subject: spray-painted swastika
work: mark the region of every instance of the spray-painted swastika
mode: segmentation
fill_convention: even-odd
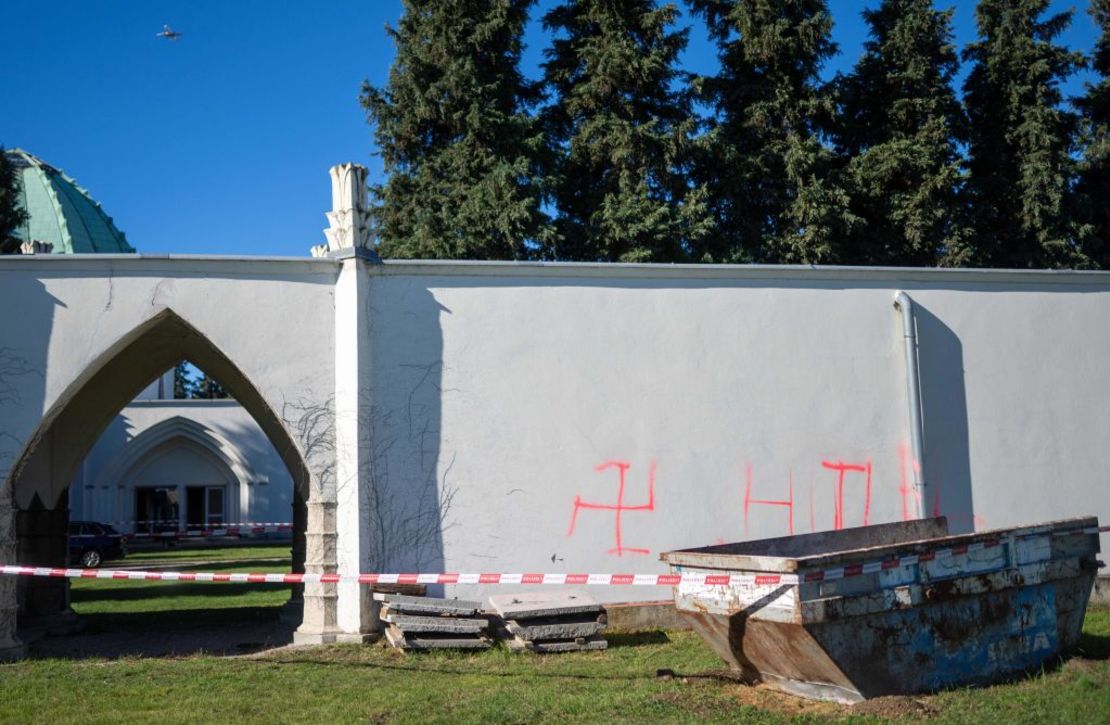
[[[625,553],[634,554],[650,554],[650,549],[627,547],[623,546],[622,529],[622,514],[629,511],[655,511],[654,488],[656,463],[653,459],[649,466],[648,477],[648,503],[637,505],[625,505],[624,500],[627,473],[631,466],[629,462],[618,460],[609,460],[595,467],[596,471],[601,472],[615,468],[619,475],[617,496],[615,505],[583,501],[580,495],[576,495],[573,502],[573,512],[567,535],[572,535],[575,530],[579,511],[583,509],[615,511],[615,547],[608,552],[622,557]]]

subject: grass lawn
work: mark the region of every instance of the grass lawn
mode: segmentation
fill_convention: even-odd
[[[151,581],[146,582],[106,579],[79,579],[73,581],[71,591],[72,607],[81,615],[107,615],[189,610],[222,609],[249,607],[278,607],[289,599],[289,586],[263,584],[238,584],[230,585]],[[268,547],[200,548],[140,552],[128,555],[125,559],[106,563],[105,568],[173,565],[174,570],[216,572],[290,572],[289,545]],[[202,561],[207,563],[176,565],[176,562]]]
[[[145,565],[150,563],[159,564],[171,563],[177,561],[224,561],[263,558],[283,559],[288,562],[290,555],[290,543],[269,545],[265,543],[247,546],[227,547],[206,546],[202,547],[177,546],[136,551],[127,555],[125,559],[110,561],[105,564],[105,568],[113,568],[118,565],[135,566]]]
[[[952,691],[926,697],[873,701],[860,709],[812,702],[738,684],[719,676],[722,664],[696,636],[688,632],[609,632],[609,651],[545,656],[517,655],[500,648],[484,652],[406,655],[378,644],[289,649],[242,657],[217,657],[203,654],[166,658],[69,659],[41,658],[0,666],[0,720],[7,722],[118,722],[209,722],[223,720],[262,722],[451,722],[761,722],[930,718],[938,722],[1110,722],[1110,611],[1094,610],[1087,618],[1080,656],[1050,670],[1012,684]],[[288,596],[288,587],[81,580],[74,583],[74,608],[96,622],[92,626],[102,631],[165,632],[189,626],[188,620],[230,627],[274,616]],[[221,565],[197,568],[225,570],[287,570],[288,561],[237,563],[229,552]],[[666,680],[655,675],[663,667],[677,674]]]

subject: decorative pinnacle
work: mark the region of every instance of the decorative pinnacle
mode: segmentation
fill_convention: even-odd
[[[367,198],[367,169],[360,164],[348,163],[334,166],[329,171],[332,182],[332,211],[326,213],[330,228],[323,230],[328,243],[311,247],[313,257],[321,257],[348,249],[372,251]]]

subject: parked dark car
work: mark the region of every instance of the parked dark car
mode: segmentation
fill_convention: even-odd
[[[111,525],[94,522],[78,521],[70,521],[68,532],[68,545],[71,562],[79,563],[83,568],[97,568],[104,560],[120,558],[126,555],[126,542],[124,536],[117,532]]]

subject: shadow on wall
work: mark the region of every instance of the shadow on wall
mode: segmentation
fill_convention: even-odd
[[[110,523],[129,521],[134,518],[134,510],[131,506],[120,507],[117,499],[120,494],[115,482],[98,480],[100,471],[110,463],[111,457],[123,449],[132,438],[133,422],[122,412],[112,420],[93,446],[69,489],[69,502],[71,517],[76,520],[92,520]]]
[[[23,552],[18,539],[21,530],[26,531],[32,521],[20,512],[16,502],[13,470],[25,445],[34,432],[44,408],[47,357],[56,308],[65,305],[48,293],[41,280],[18,274],[3,274],[0,284],[9,313],[0,317],[0,561],[15,563]],[[0,661],[23,651],[16,637],[17,609],[27,597],[28,582],[0,576]],[[48,596],[58,597],[64,602],[65,588],[46,586]],[[43,500],[35,499],[30,505],[40,509],[44,507]],[[64,560],[64,548],[60,553]]]
[[[227,440],[232,441],[245,461],[249,462],[251,470],[257,477],[249,483],[249,502],[238,512],[242,521],[265,522],[289,522],[293,520],[291,511],[294,504],[293,483],[288,471],[282,464],[278,453],[270,439],[257,427],[243,423],[236,423],[227,426],[224,432]]]
[[[969,429],[962,344],[955,332],[915,300],[914,307],[918,338],[918,351],[921,386],[925,475],[929,500],[925,502],[927,511],[935,516],[947,516],[952,534],[974,531],[976,522],[970,468]]]
[[[11,472],[28,437],[34,431],[44,407],[47,354],[56,306],[66,306],[48,293],[40,280],[11,274],[11,279],[2,279],[4,299],[11,303],[18,303],[18,314],[6,314],[0,322],[0,478],[5,503],[12,500]]]
[[[443,345],[440,316],[451,312],[435,300],[431,291],[417,283],[410,283],[398,308],[404,312],[387,316],[373,309],[373,293],[368,296],[365,317],[373,327],[370,369],[360,370],[360,379],[372,381],[362,392],[370,424],[361,426],[370,460],[362,462],[368,468],[370,485],[364,490],[365,504],[370,520],[365,532],[370,571],[442,571],[444,566],[444,531],[452,525],[452,506],[457,482],[450,478],[456,452],[441,450],[441,406],[443,366]]]

